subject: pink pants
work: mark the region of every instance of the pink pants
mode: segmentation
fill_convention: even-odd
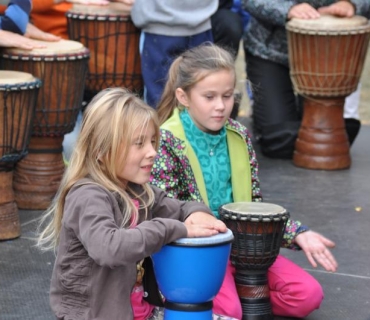
[[[270,296],[273,314],[277,316],[292,317],[303,318],[319,307],[324,297],[322,288],[318,282],[311,275],[295,264],[283,256],[279,255],[274,263],[268,270],[268,282],[270,290]],[[242,311],[240,301],[238,296],[234,279],[235,269],[229,262],[223,283],[219,292],[213,301],[213,313],[220,315],[224,315],[238,319],[242,319]]]

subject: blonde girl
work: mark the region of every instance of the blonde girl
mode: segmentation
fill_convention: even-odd
[[[85,112],[79,137],[54,202],[44,217],[40,233],[37,245],[44,250],[54,249],[57,253],[51,281],[50,296],[51,307],[57,319],[148,319],[153,316],[153,306],[143,299],[143,289],[141,278],[141,261],[160,249],[164,245],[182,237],[209,236],[226,230],[226,226],[216,220],[205,205],[195,202],[184,202],[168,198],[164,192],[147,184],[154,161],[158,144],[158,121],[155,111],[134,95],[123,89],[115,88],[102,91],[92,100]],[[136,270],[140,271],[139,278]]]

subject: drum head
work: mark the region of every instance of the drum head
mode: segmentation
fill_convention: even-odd
[[[323,15],[316,19],[300,19],[294,18],[290,20],[287,24],[287,29],[289,30],[296,29],[304,31],[309,31],[313,33],[321,31],[321,32],[326,31],[351,31],[364,28],[369,26],[368,19],[362,16],[354,16],[350,18],[342,17],[338,17],[330,15]]]
[[[75,41],[63,39],[55,42],[35,40],[36,42],[45,46],[44,48],[35,48],[31,50],[26,50],[15,48],[3,48],[3,52],[9,55],[15,55],[20,54],[30,56],[56,56],[70,54],[75,54],[85,52],[86,50],[82,43]]]
[[[32,74],[24,72],[12,71],[5,71],[1,70],[0,73],[0,86],[14,84],[19,84],[27,82],[32,82],[36,80],[36,79]]]
[[[107,5],[102,6],[92,5],[88,5],[74,4],[72,8],[67,12],[68,15],[72,14],[76,14],[90,16],[110,16],[129,17],[131,9],[131,6],[126,5],[122,3],[111,2]],[[81,18],[83,17],[78,17]]]
[[[225,218],[239,220],[246,220],[257,221],[267,219],[265,220],[278,219],[286,219],[290,216],[286,209],[278,205],[269,203],[261,202],[234,202],[236,203],[231,203],[221,206],[219,210],[221,218]]]
[[[220,233],[213,236],[208,237],[192,238],[182,238],[177,240],[170,244],[171,245],[186,246],[196,247],[201,246],[214,246],[218,245],[232,242],[234,238],[233,234],[231,230],[227,229],[227,232],[223,233]]]

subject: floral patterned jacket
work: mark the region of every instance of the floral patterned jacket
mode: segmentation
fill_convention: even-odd
[[[156,159],[153,168],[150,183],[166,191],[169,197],[177,198],[184,201],[198,201],[208,203],[206,191],[200,165],[190,144],[187,140],[185,134],[179,115],[178,108],[171,117],[161,126],[161,134],[160,145]],[[226,123],[227,141],[230,154],[230,159],[233,173],[233,166],[240,166],[240,164],[245,163],[249,169],[248,173],[241,171],[245,171],[243,165],[232,177],[232,184],[234,201],[254,201],[258,202],[262,201],[262,196],[259,183],[258,172],[258,164],[248,129],[238,122],[231,119]],[[289,219],[286,228],[283,240],[282,247],[293,249],[299,249],[293,240],[302,225],[301,222]],[[241,143],[245,145],[245,149],[240,152],[236,149],[234,144],[238,144]],[[237,189],[249,190],[249,195],[245,195],[242,191]],[[238,161],[233,161],[233,157]],[[235,140],[239,137],[239,141]],[[248,151],[243,153],[244,150]]]
[[[288,53],[287,38],[285,26],[290,8],[295,5],[301,3],[308,3],[315,8],[333,4],[337,0],[281,0],[277,1],[265,0],[242,0],[243,7],[251,16],[247,29],[244,36],[244,48],[251,54],[260,58],[265,59],[288,66]],[[370,15],[370,4],[369,0],[350,0],[356,6],[356,14],[361,15]]]

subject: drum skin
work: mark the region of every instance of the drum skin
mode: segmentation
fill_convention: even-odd
[[[233,233],[234,239],[232,246],[230,259],[236,270],[235,279],[238,294],[241,302],[243,314],[243,320],[273,320],[273,315],[271,310],[270,297],[270,292],[267,279],[267,270],[275,261],[279,253],[287,221],[289,217],[289,213],[281,206],[269,203],[255,202],[238,202],[223,205],[219,209],[220,218]]]
[[[302,19],[293,19],[286,24],[288,40],[290,72],[295,91],[304,97],[303,119],[296,142],[293,162],[296,166],[309,169],[331,170],[348,169],[351,164],[348,139],[343,116],[345,97],[355,91],[360,79],[369,43],[370,33],[370,24],[366,18],[358,16],[350,18],[342,18],[324,15],[317,19],[306,20]]]
[[[41,81],[35,78],[30,74],[21,72],[9,71],[0,71],[0,174],[0,240],[6,240],[16,238],[20,236],[20,225],[17,206],[13,189],[13,170],[18,161],[22,159],[26,155],[32,127],[32,122],[35,110],[38,92],[41,85]]]
[[[93,95],[105,88],[110,87],[125,87],[135,92],[141,92],[143,89],[143,82],[141,74],[141,65],[139,49],[140,30],[134,26],[129,16],[130,10],[128,6],[120,3],[111,3],[106,6],[97,6],[75,5],[67,12],[67,16],[69,37],[84,44],[91,51],[91,57],[89,63],[89,70],[86,85],[86,89]]]

